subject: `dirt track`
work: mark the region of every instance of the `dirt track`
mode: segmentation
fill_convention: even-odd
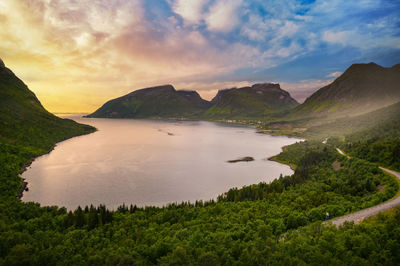
[[[331,223],[337,225],[337,226],[341,225],[346,221],[353,221],[354,223],[358,223],[364,219],[368,217],[373,216],[379,213],[380,212],[390,209],[399,205],[400,205],[400,196],[398,196],[386,202],[385,202],[375,206],[343,216],[335,218],[331,220],[327,221],[327,223]],[[383,171],[393,175],[400,180],[400,173],[392,170],[386,169],[382,167],[378,167]],[[345,156],[348,156],[339,149],[337,149],[339,153]]]

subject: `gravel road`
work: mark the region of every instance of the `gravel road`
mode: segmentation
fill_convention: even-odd
[[[346,221],[353,221],[354,223],[358,223],[364,219],[368,217],[373,216],[379,213],[380,212],[393,208],[399,205],[400,205],[400,196],[398,196],[386,202],[385,202],[375,206],[353,213],[343,216],[335,218],[331,220],[327,221],[327,223],[331,223],[337,225],[337,226],[341,225]],[[383,171],[393,175],[397,177],[396,178],[400,179],[400,173],[398,172],[381,167],[378,167]],[[345,156],[348,156],[339,149],[337,149],[339,153]]]

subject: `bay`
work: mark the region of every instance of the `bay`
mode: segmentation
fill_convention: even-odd
[[[294,143],[299,140],[282,136],[273,136],[257,133],[253,127],[230,124],[199,121],[171,121],[120,119],[101,119],[72,117],[78,122],[94,126],[99,130],[92,134],[77,137],[58,143],[53,151],[36,159],[22,175],[28,183],[29,191],[24,192],[23,201],[34,201],[46,206],[56,205],[74,209],[78,206],[105,204],[109,209],[114,209],[123,204],[149,205],[162,206],[172,202],[176,202],[214,199],[231,188],[263,182],[269,182],[283,174],[288,175],[294,173],[289,167],[266,159],[279,153],[282,147]],[[226,161],[246,156],[254,157],[254,161],[230,163]]]

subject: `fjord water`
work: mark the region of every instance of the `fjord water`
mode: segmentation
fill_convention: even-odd
[[[43,205],[56,205],[74,209],[78,206],[105,204],[109,208],[115,208],[122,204],[151,205],[161,206],[173,202],[204,200],[212,199],[233,187],[239,187],[264,181],[268,182],[282,175],[293,173],[288,166],[266,160],[270,156],[278,154],[283,146],[295,143],[297,139],[260,134],[252,127],[210,122],[141,120],[123,119],[94,119],[74,117],[77,122],[88,124],[96,127],[98,131],[92,134],[73,138],[57,144],[53,151],[36,159],[22,176],[27,179],[29,191],[24,193],[23,200],[39,202]],[[254,157],[255,161],[249,162],[227,163],[228,160],[240,158],[246,156]]]

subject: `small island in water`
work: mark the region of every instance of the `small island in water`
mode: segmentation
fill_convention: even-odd
[[[229,160],[226,162],[230,163],[245,162],[255,161],[254,160],[254,158],[249,156],[245,156],[247,157],[244,157],[232,160]]]

